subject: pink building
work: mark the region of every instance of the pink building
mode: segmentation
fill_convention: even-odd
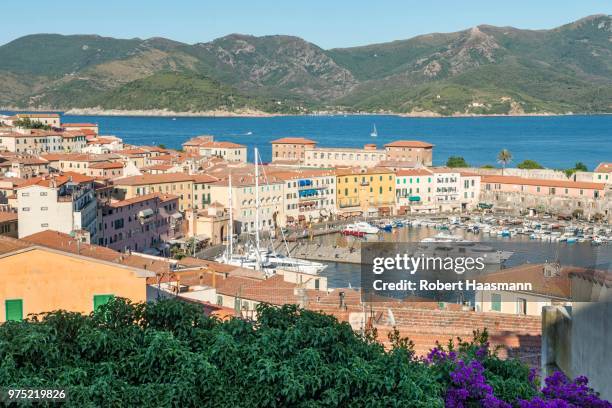
[[[181,236],[182,232],[182,216],[178,211],[178,196],[158,193],[152,193],[125,200],[112,202],[103,206],[101,210],[100,235],[97,243],[121,252],[127,250],[157,254],[165,249],[165,242]]]

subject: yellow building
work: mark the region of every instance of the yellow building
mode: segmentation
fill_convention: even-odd
[[[77,249],[76,241],[67,235],[51,231],[46,231],[33,236],[37,242],[51,241],[55,248],[48,247],[31,241],[18,240],[6,237],[0,237],[0,279],[4,282],[0,286],[0,322],[11,320],[20,320],[31,314],[36,314],[60,309],[88,314],[113,297],[124,297],[136,302],[146,301],[147,297],[146,277],[155,277],[154,272],[138,267],[129,266],[118,262],[120,254],[106,248],[83,245],[83,250]],[[57,247],[69,241],[73,244],[63,249]]]
[[[338,168],[336,177],[337,205],[340,213],[353,213],[360,212],[363,214],[371,215],[375,213],[383,215],[384,214],[390,214],[395,203],[395,175],[391,169],[380,167],[375,167],[366,169],[352,168]]]

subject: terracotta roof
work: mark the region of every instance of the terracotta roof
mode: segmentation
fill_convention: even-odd
[[[94,181],[93,177],[83,175],[83,174],[71,172],[65,172],[58,175],[42,176],[29,179],[22,184],[17,187],[22,188],[28,187],[33,185],[37,185],[45,187],[50,187],[53,180],[56,186],[60,186],[68,182],[71,182],[79,184],[86,183]]]
[[[62,127],[94,127],[98,126],[97,124],[89,123],[62,123]]]
[[[286,137],[278,139],[277,139],[270,142],[272,144],[308,144],[306,145],[316,144],[317,142],[306,138],[300,137]]]
[[[219,179],[213,176],[206,174],[195,174],[191,176],[194,182],[195,183],[212,183],[218,181]]]
[[[19,215],[15,212],[9,211],[0,211],[0,223],[11,221],[17,221]]]
[[[163,174],[149,174],[133,176],[122,178],[115,180],[115,185],[120,185],[131,186],[178,182],[192,181],[195,176],[182,173],[165,173]]]
[[[590,281],[591,282],[597,283],[608,288],[612,287],[612,272],[603,270],[589,270],[577,273],[572,271],[569,275],[570,279],[575,277]]]
[[[66,131],[61,133],[61,136],[64,138],[72,138],[81,137],[86,135],[85,133],[79,130],[77,131]]]
[[[374,174],[385,174],[389,173],[394,174],[392,170],[388,168],[384,167],[374,167],[363,169],[356,167],[348,167],[344,168],[340,168],[336,169],[336,174],[339,176],[354,175],[359,176],[357,175]]]
[[[568,299],[571,297],[571,286],[569,276],[570,273],[581,273],[586,270],[583,268],[568,266],[561,267],[559,276],[546,277],[544,273],[544,264],[526,264],[519,266],[510,268],[483,276],[474,279],[479,282],[496,283],[506,283],[527,282],[532,284],[532,290],[528,292],[547,296]]]
[[[47,230],[25,237],[21,241],[28,243],[38,245],[91,258],[119,264],[149,271],[162,273],[169,271],[169,265],[167,261],[162,261],[155,259],[146,258],[138,255],[123,254],[106,247],[83,243],[77,243],[77,240],[70,236],[70,235],[50,230]]]
[[[103,162],[99,163],[96,163],[88,167],[91,169],[111,169],[124,168],[123,163],[117,162]]]
[[[407,140],[399,140],[384,145],[384,147],[396,147],[419,148],[430,148],[434,147],[434,145],[426,142],[421,141]]]
[[[165,164],[155,164],[157,165],[153,165],[141,168],[141,170],[145,171],[156,170],[162,171],[166,171],[173,168],[174,167],[173,165]]]
[[[486,183],[509,184],[538,186],[551,187],[568,188],[589,189],[604,190],[605,184],[601,183],[585,182],[578,182],[566,180],[544,179],[531,179],[514,176],[482,176],[482,182]]]
[[[222,141],[215,141],[211,142],[206,142],[199,144],[200,147],[209,148],[246,148],[246,146],[238,144],[232,142]]]
[[[26,248],[33,246],[31,243],[0,235],[0,255],[1,255],[18,250]]]
[[[128,199],[109,203],[109,206],[116,208],[125,206],[149,200],[158,198],[162,203],[173,200],[178,200],[179,197],[175,195],[165,194],[160,193],[156,192],[157,193],[152,193],[144,195],[138,196]]]
[[[49,117],[58,118],[60,117],[60,115],[56,113],[31,113],[23,114],[25,113],[20,113],[10,118],[16,118],[14,117],[21,118],[45,118]]]
[[[595,169],[594,171],[600,173],[611,173],[612,171],[612,163],[600,163]]]
[[[290,180],[306,178],[317,177],[323,177],[336,176],[336,170],[316,169],[312,169],[280,170],[275,170],[273,169],[266,172],[268,176],[272,175],[280,179],[285,180]]]
[[[401,169],[396,172],[396,176],[430,176],[434,174],[430,171],[426,169]]]

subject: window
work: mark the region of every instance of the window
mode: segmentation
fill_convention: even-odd
[[[21,321],[23,318],[23,299],[9,299],[5,301],[5,321]]]
[[[526,315],[527,313],[527,300],[523,298],[517,298],[517,305],[516,303],[517,308],[516,312],[520,315]]]
[[[105,294],[103,295],[94,295],[93,300],[93,304],[94,312],[96,312],[100,306],[104,305],[110,301],[114,296],[111,294]]]
[[[43,211],[47,211],[48,209],[48,207],[41,207],[40,210]]]
[[[501,295],[499,294],[494,294],[496,293],[492,294],[491,295],[491,310],[494,311],[500,312],[501,310]]]

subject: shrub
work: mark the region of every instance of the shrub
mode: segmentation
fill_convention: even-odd
[[[393,347],[387,351],[371,337],[356,334],[348,323],[339,323],[334,317],[300,309],[292,304],[279,307],[259,304],[257,323],[235,319],[224,322],[205,316],[200,306],[166,299],[155,303],[134,304],[124,299],[115,298],[89,316],[60,311],[52,312],[21,322],[8,322],[0,326],[0,388],[66,387],[69,407],[120,406],[160,407],[171,406],[238,407],[384,407],[391,406],[414,407],[497,407],[524,406],[611,407],[609,403],[601,401],[582,377],[573,382],[557,374],[546,381],[547,385],[540,393],[532,371],[517,360],[501,360],[489,347],[487,332],[475,332],[473,341],[450,341],[446,347],[439,345],[424,358],[415,358],[412,342],[395,331],[388,335]],[[567,405],[538,405],[561,399]]]

